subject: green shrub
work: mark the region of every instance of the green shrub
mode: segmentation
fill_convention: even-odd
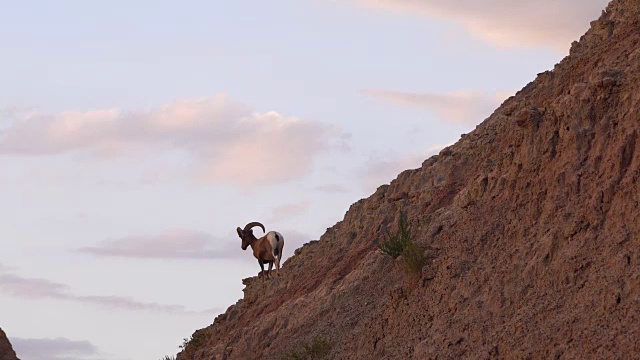
[[[285,355],[281,360],[309,360],[324,359],[331,352],[332,346],[327,340],[321,337],[316,337],[309,343],[305,343]]]
[[[316,338],[310,343],[303,345],[304,351],[312,359],[320,359],[329,354],[331,350],[332,346],[328,341],[323,338]]]
[[[410,228],[406,225],[406,215],[403,213],[401,213],[398,223],[398,231],[395,235],[386,234],[387,239],[377,246],[383,253],[392,257],[396,258],[401,255],[408,243],[412,242],[412,236]]]
[[[425,247],[413,241],[409,241],[405,246],[402,252],[402,258],[403,270],[408,274],[421,274],[423,268],[427,263],[427,258],[425,255]]]
[[[405,212],[401,212],[398,222],[398,232],[392,236],[387,233],[387,239],[377,246],[385,254],[394,258],[401,256],[403,268],[404,272],[408,274],[420,274],[423,268],[427,263],[427,258],[425,254],[426,247],[416,242],[410,228],[407,224]]]
[[[293,350],[288,353],[284,355],[281,359],[282,360],[306,360],[306,358],[300,353],[296,350]]]
[[[192,348],[197,348],[205,344],[206,340],[206,335],[204,331],[203,330],[199,330],[195,332],[194,333],[194,334],[188,338],[183,338],[183,343],[178,347],[186,351],[191,349]]]

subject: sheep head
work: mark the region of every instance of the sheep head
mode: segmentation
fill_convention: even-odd
[[[252,227],[258,226],[262,228],[263,232],[266,232],[264,225],[258,222],[251,222],[242,229],[239,227],[237,228],[237,232],[239,236],[242,240],[242,244],[241,246],[242,250],[246,250],[251,243],[257,240],[253,232]]]

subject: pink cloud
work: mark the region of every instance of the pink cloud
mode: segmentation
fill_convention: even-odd
[[[69,288],[65,285],[38,278],[26,278],[12,274],[0,274],[0,287],[4,289],[6,292],[18,297],[29,298],[56,297],[64,297],[64,292]]]
[[[353,0],[364,5],[424,16],[428,18],[452,22],[463,27],[473,36],[500,47],[528,47],[548,46],[563,52],[567,52],[572,41],[577,40],[588,28],[591,21],[596,19],[602,10],[606,7],[608,0],[552,0],[528,1],[494,0],[451,0],[447,1],[429,0]]]
[[[298,202],[287,204],[274,208],[273,211],[272,216],[270,221],[280,220],[301,215],[305,212],[310,208],[311,204],[309,200],[303,200]]]
[[[457,123],[469,125],[476,125],[488,117],[500,104],[507,96],[505,93],[501,93],[493,95],[480,92],[468,92],[464,91],[442,94],[420,93],[409,93],[392,91],[376,90],[364,90],[363,93],[385,101],[401,105],[412,106],[424,109],[435,113],[442,119],[453,123]]]
[[[38,300],[43,299],[51,299],[69,301],[111,308],[130,310],[147,310],[171,313],[210,313],[211,310],[201,311],[188,311],[184,306],[144,302],[138,301],[130,297],[122,296],[80,295],[72,293],[67,285],[40,278],[27,278],[11,273],[4,273],[0,275],[0,288],[4,294],[26,299]]]
[[[16,115],[8,126],[0,129],[0,155],[47,156],[74,153],[109,158],[119,156],[157,156],[159,152],[180,152],[189,156],[193,165],[191,171],[196,180],[208,183],[220,182],[246,186],[283,181],[304,175],[311,170],[314,159],[323,152],[333,148],[340,149],[346,138],[339,127],[280,114],[276,112],[256,113],[248,106],[230,101],[226,95],[219,94],[211,97],[182,99],[149,111],[137,111],[125,112],[115,109],[106,109],[83,112],[69,111],[56,114],[27,113],[20,116]],[[157,178],[157,174],[151,174],[151,181]]]

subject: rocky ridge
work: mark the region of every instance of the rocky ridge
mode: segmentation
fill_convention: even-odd
[[[13,349],[11,344],[8,339],[4,331],[0,328],[0,360],[19,360],[16,355],[16,354]]]
[[[328,359],[370,359],[627,358],[640,356],[640,266],[640,159],[637,146],[640,129],[640,2],[636,0],[613,0],[585,35],[571,46],[570,55],[505,101],[492,115],[456,143],[425,161],[420,168],[402,172],[390,185],[381,186],[372,196],[354,203],[342,219],[320,238],[301,247],[283,266],[282,276],[264,285],[255,278],[245,279],[244,297],[217,318],[212,325],[195,332],[191,343],[178,356],[178,360],[241,359],[278,359],[300,344],[322,336],[332,346]],[[434,257],[417,278],[405,275],[399,263],[376,249],[375,244],[387,230],[394,232],[400,211],[405,211],[416,237]]]

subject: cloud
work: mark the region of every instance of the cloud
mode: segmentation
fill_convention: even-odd
[[[32,112],[13,117],[9,125],[0,128],[0,155],[47,156],[74,153],[108,158],[120,156],[158,155],[158,152],[176,152],[187,155],[192,163],[192,174],[198,181],[208,183],[228,183],[240,185],[251,185],[279,182],[304,175],[311,170],[314,159],[323,152],[333,148],[341,149],[348,138],[339,127],[283,115],[276,112],[255,113],[248,106],[230,101],[226,95],[219,94],[209,97],[182,99],[149,111],[137,111],[125,112],[115,109],[105,109],[82,112],[70,111],[54,114],[41,114]],[[158,174],[152,174],[150,182]]]
[[[493,95],[480,92],[470,92],[462,91],[443,94],[419,93],[409,93],[392,91],[376,90],[362,90],[364,94],[372,96],[382,100],[401,105],[407,105],[417,107],[434,112],[441,118],[450,122],[468,125],[476,125],[486,118],[500,105],[501,101],[507,97],[505,93],[500,93]]]
[[[166,259],[219,259],[236,257],[240,248],[218,240],[208,233],[188,230],[171,230],[160,234],[143,236],[131,236],[118,239],[110,239],[100,242],[97,246],[81,248],[79,252],[100,256]]]
[[[27,338],[11,338],[11,342],[16,352],[22,359],[45,360],[74,360],[95,359],[100,353],[96,346],[88,341],[76,341],[60,337],[58,338],[41,338],[37,339]]]
[[[13,268],[6,266],[1,263],[0,264],[0,273],[12,271],[10,270],[13,270]]]
[[[349,191],[346,187],[339,184],[324,184],[326,185],[321,185],[316,187],[315,190],[318,191],[328,193],[343,193]]]
[[[0,286],[5,292],[18,297],[34,299],[34,298],[55,297],[67,297],[64,293],[68,287],[65,285],[38,278],[26,278],[12,274],[2,274],[0,277]]]
[[[424,153],[415,153],[388,157],[372,156],[366,165],[360,169],[359,176],[360,182],[367,191],[373,191],[381,185],[388,184],[394,179],[403,171],[409,169],[414,169],[419,168],[426,159],[438,153],[446,145],[436,145],[426,149]]]
[[[428,18],[452,22],[463,27],[473,36],[500,47],[513,48],[518,47],[529,48],[543,46],[548,46],[563,52],[567,51],[572,41],[577,40],[588,28],[590,21],[595,20],[610,0],[551,0],[529,1],[497,0],[451,0],[447,1],[431,0],[353,0],[364,5],[413,14],[419,14]]]
[[[287,204],[277,207],[273,209],[272,214],[270,221],[274,221],[287,218],[298,216],[304,213],[309,209],[311,204],[309,200],[303,200],[298,202]]]
[[[184,306],[178,305],[170,305],[137,301],[131,297],[115,296],[79,295],[70,292],[67,285],[40,278],[27,278],[11,273],[2,273],[0,276],[0,288],[4,294],[26,299],[36,300],[47,299],[63,300],[111,308],[129,310],[147,310],[171,313],[208,313],[212,310],[200,311],[188,311]]]
[[[309,234],[290,229],[282,229],[280,232],[282,233],[285,239],[285,244],[283,252],[283,259],[287,260],[286,259],[293,254],[295,250],[299,248],[313,239]]]

